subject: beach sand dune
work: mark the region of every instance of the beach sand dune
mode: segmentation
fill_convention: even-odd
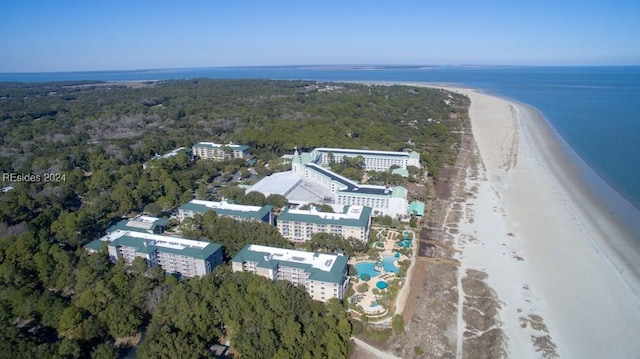
[[[640,330],[640,301],[637,296],[637,253],[631,246],[630,235],[598,205],[582,182],[579,171],[566,155],[562,146],[539,112],[527,106],[467,89],[446,88],[467,95],[471,100],[470,115],[473,134],[482,161],[476,174],[468,176],[466,186],[469,193],[475,194],[465,202],[466,214],[461,221],[457,238],[460,249],[461,275],[469,271],[480,271],[488,275],[487,282],[501,302],[500,315],[501,327],[507,338],[508,356],[512,358],[630,358],[640,356],[640,341],[636,338]],[[459,322],[457,335],[464,336],[464,324]],[[623,248],[624,257],[616,249]]]

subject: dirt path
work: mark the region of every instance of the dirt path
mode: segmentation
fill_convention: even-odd
[[[413,273],[410,279],[410,282],[406,284],[409,288],[409,292],[406,299],[403,309],[403,318],[405,323],[409,322],[413,316],[415,308],[416,298],[420,295],[418,294],[422,291],[422,287],[417,285],[412,284],[419,283],[424,283],[425,278],[427,269],[427,264],[423,261],[415,261],[414,266]]]
[[[353,351],[355,355],[352,355],[351,359],[361,358],[365,358],[369,359],[373,358],[380,359],[401,359],[391,354],[380,350],[357,338],[353,337],[351,339],[353,340],[357,348]]]

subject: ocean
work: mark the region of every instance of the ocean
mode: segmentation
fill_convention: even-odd
[[[459,85],[481,89],[488,93],[513,99],[539,109],[568,146],[574,157],[586,169],[585,176],[591,176],[594,183],[602,179],[636,209],[640,208],[640,90],[640,66],[600,67],[533,67],[511,66],[287,66],[281,67],[199,68],[122,71],[44,73],[0,73],[0,81],[35,82],[91,80],[114,81],[157,80],[204,78],[234,79],[247,78],[282,79],[299,79],[325,81],[367,81],[424,82]]]

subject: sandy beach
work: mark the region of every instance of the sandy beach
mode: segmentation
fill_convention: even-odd
[[[508,356],[512,358],[632,358],[640,354],[640,342],[636,337],[640,330],[640,305],[638,279],[640,260],[631,234],[622,229],[614,215],[601,207],[583,182],[579,169],[572,163],[543,117],[533,108],[468,89],[446,88],[467,95],[471,100],[470,114],[472,131],[481,161],[478,169],[469,171],[465,185],[471,196],[465,203],[456,241],[462,252],[459,257],[461,276],[468,270],[480,270],[488,275],[488,283],[502,305],[499,313],[500,325],[507,338]],[[458,316],[458,346],[463,345],[464,317]]]

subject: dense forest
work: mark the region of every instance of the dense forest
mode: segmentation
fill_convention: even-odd
[[[235,351],[248,358],[344,357],[348,353],[351,325],[340,303],[320,304],[312,301],[302,289],[231,271],[226,265],[204,278],[179,279],[139,264],[129,268],[110,262],[104,252],[88,256],[81,246],[103,234],[106,228],[124,216],[145,213],[164,215],[193,198],[209,198],[211,185],[247,168],[243,161],[208,162],[190,160],[185,153],[141,166],[155,155],[200,141],[247,143],[259,163],[255,168],[262,176],[270,171],[260,164],[292,151],[295,146],[304,150],[319,146],[399,150],[410,148],[419,151],[431,174],[437,178],[439,167],[455,157],[458,140],[456,132],[466,113],[466,99],[437,90],[422,88],[319,83],[310,81],[222,80],[202,79],[131,84],[99,83],[0,84],[0,165],[3,191],[0,196],[0,357],[115,358],[122,354],[117,343],[146,329],[146,337],[136,353],[141,357],[206,357],[209,345],[229,338]],[[182,223],[185,236],[223,243],[227,259],[249,242],[283,246],[290,245],[269,225],[242,224],[210,214]],[[242,203],[284,203],[284,198],[244,196],[236,185],[220,188],[221,193]],[[311,248],[335,248],[333,241],[319,238]],[[38,175],[38,181],[15,175]]]

